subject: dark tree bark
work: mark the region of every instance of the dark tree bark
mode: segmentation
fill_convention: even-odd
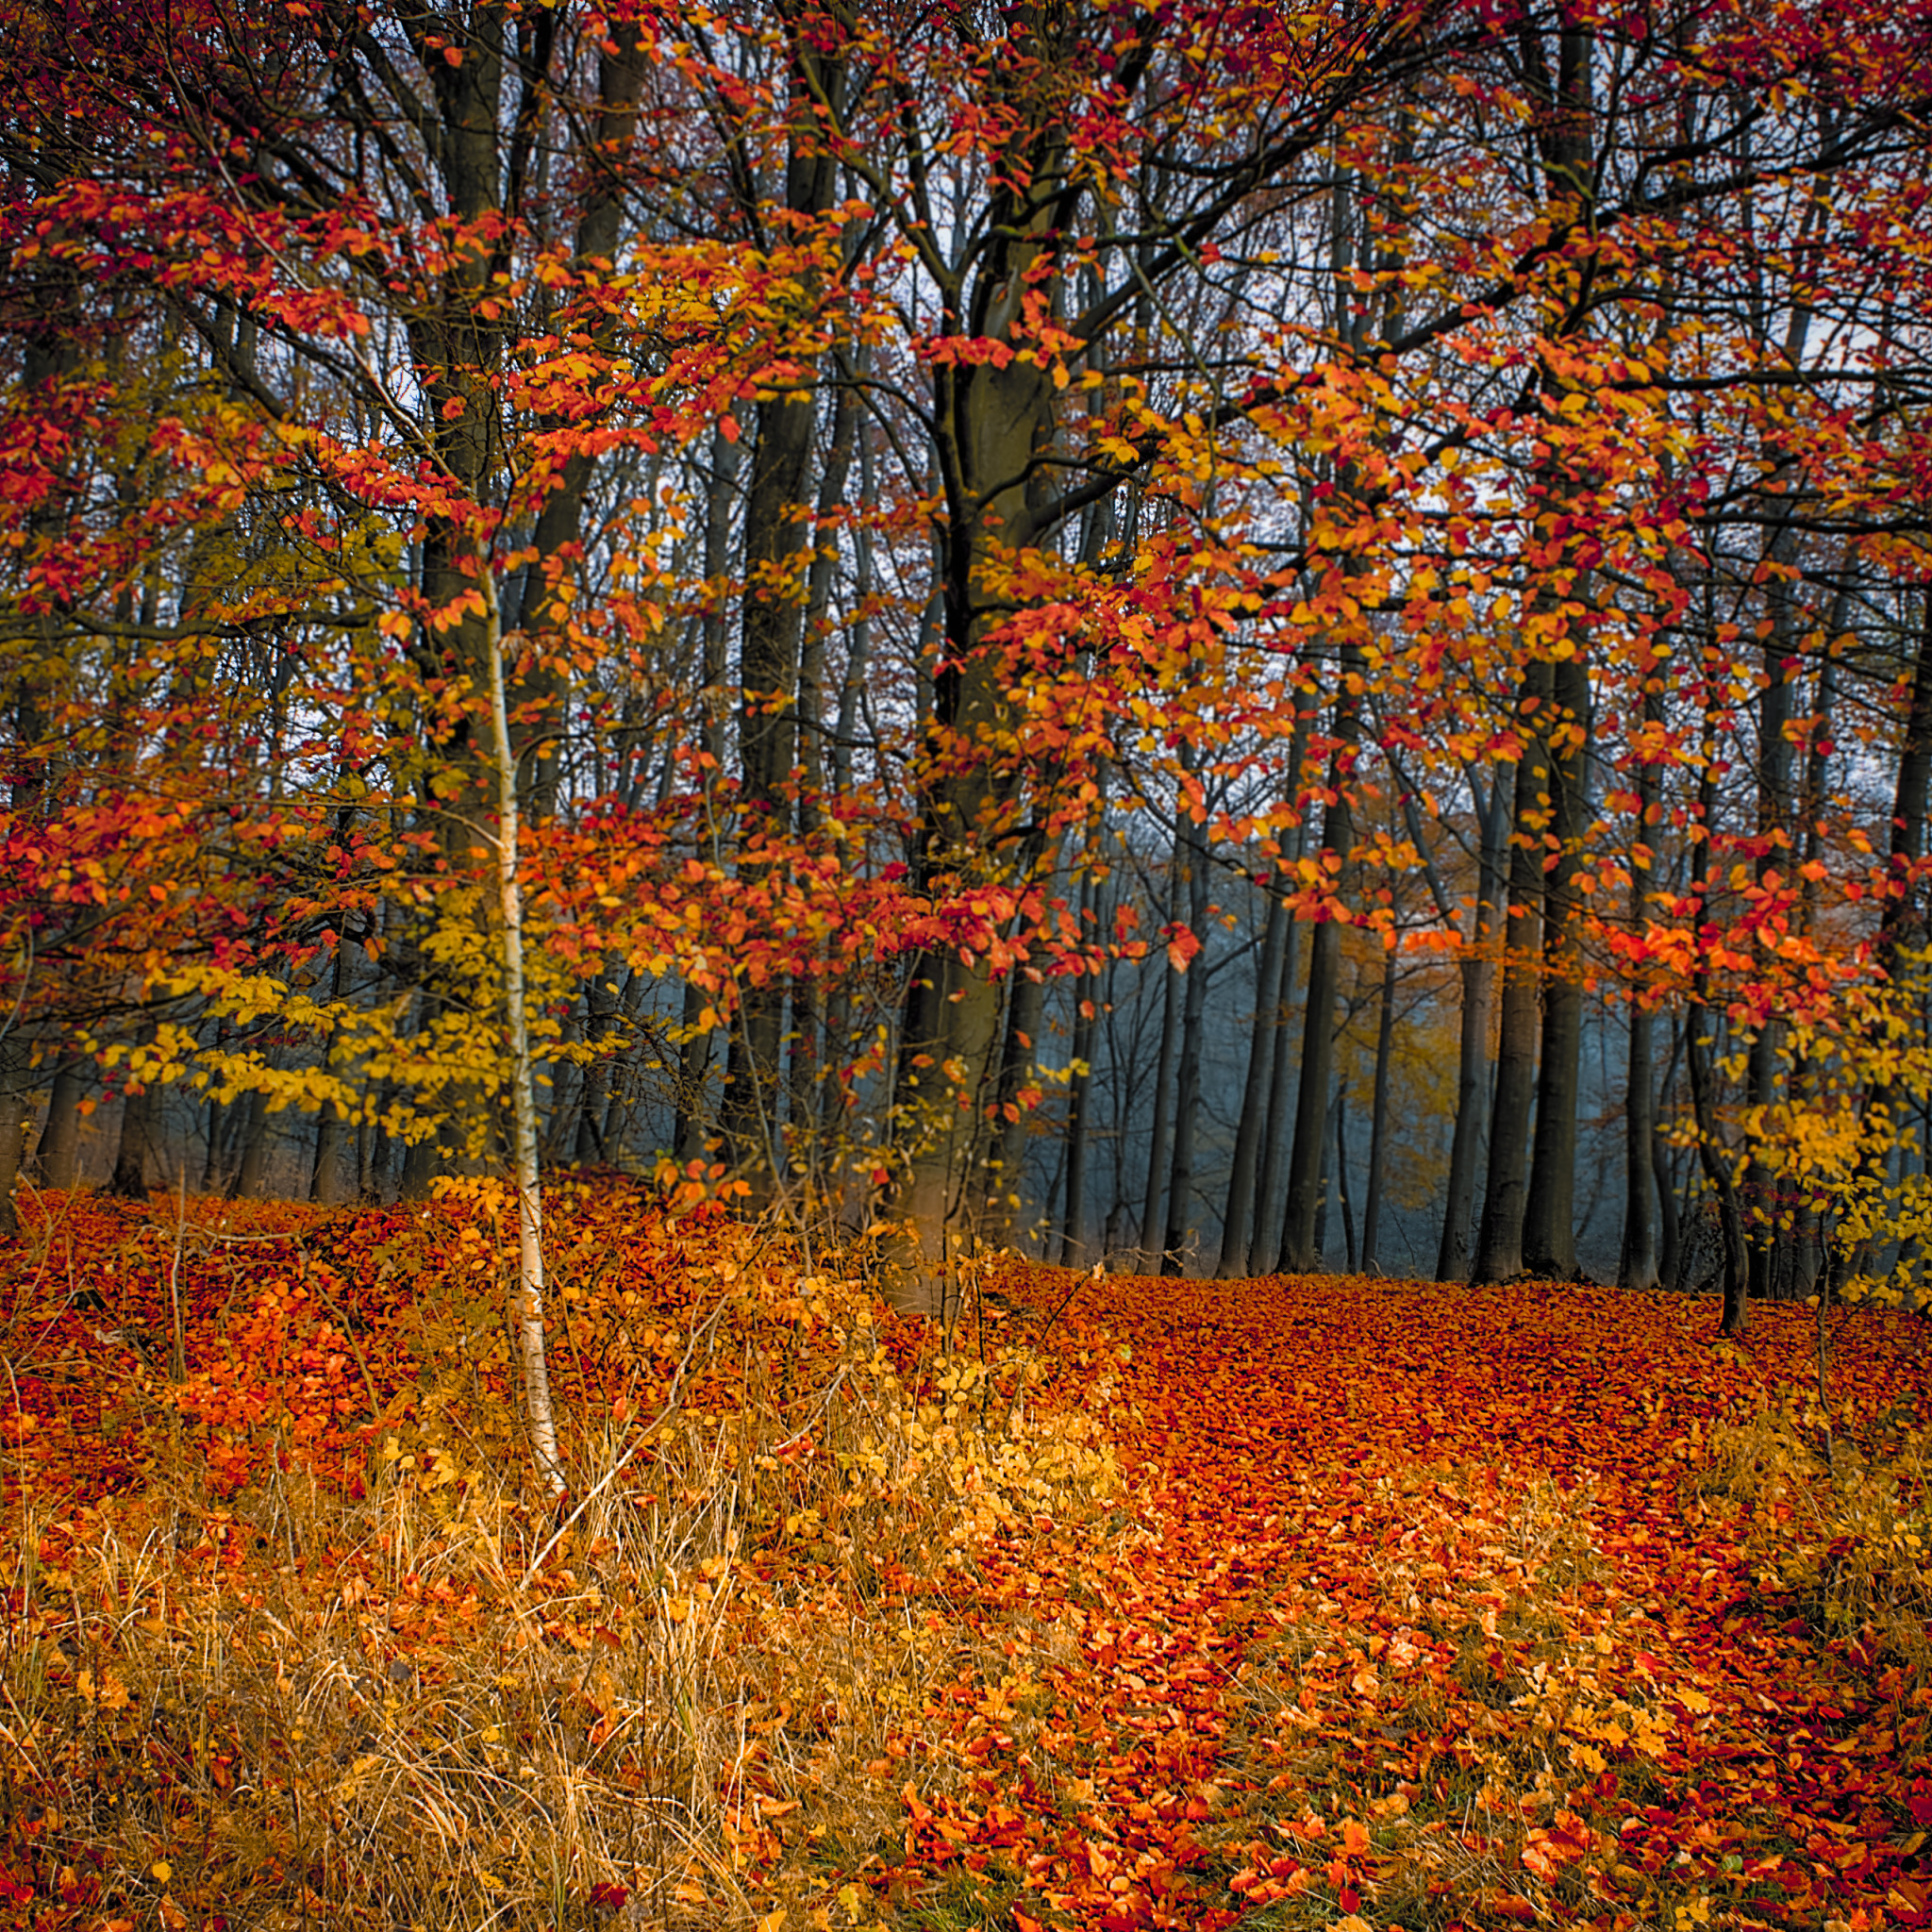
[[[269,1144],[267,1126],[267,1095],[258,1089],[246,1095],[242,1103],[244,1111],[239,1129],[240,1158],[229,1191],[237,1198],[260,1198],[264,1192]],[[435,1158],[434,1143],[425,1143],[431,1148],[426,1161],[433,1173]],[[417,1149],[412,1145],[409,1151],[413,1155]]]
[[[1712,1075],[1707,1056],[1707,1029],[1712,1024],[1708,970],[1701,951],[1693,974],[1686,1018],[1684,1041],[1700,1165],[1717,1198],[1724,1257],[1722,1335],[1734,1338],[1743,1333],[1748,1320],[1749,1261],[1741,1215],[1727,1150],[1719,1135]],[[1709,922],[1714,883],[1711,857],[1717,801],[1718,695],[1707,689],[1698,808],[1704,836],[1694,843],[1693,884],[1700,905],[1699,921]]]
[[[46,1123],[35,1150],[35,1168],[43,1186],[71,1191],[78,1177],[79,1104],[85,1085],[77,1069],[64,1064],[54,1073],[49,1097]]]
[[[1062,1266],[1088,1266],[1090,1239],[1088,1192],[1093,1083],[1091,1068],[1097,1049],[1099,1008],[1104,996],[1100,975],[1088,974],[1075,980],[1074,991],[1077,1002],[1072,1038],[1073,1074],[1070,1081],[1067,1130],[1066,1199],[1061,1229],[1060,1258]],[[1083,876],[1080,896],[1082,938],[1091,935],[1098,919],[1098,886],[1090,869]]]
[[[1335,1016],[1341,975],[1341,926],[1331,919],[1322,919],[1314,928],[1305,1008],[1294,1136],[1289,1162],[1280,1267],[1286,1273],[1307,1273],[1319,1265],[1314,1224],[1321,1196],[1322,1153],[1327,1138],[1328,1094],[1334,1065]],[[1331,803],[1324,808],[1322,844],[1341,869],[1346,866],[1354,845],[1354,824],[1348,791],[1353,751],[1359,735],[1358,701],[1350,694],[1351,684],[1358,686],[1361,664],[1359,649],[1346,645],[1342,652],[1342,694],[1337,701],[1333,730],[1338,745],[1329,774]]]
[[[1652,1211],[1657,1191],[1655,1014],[1640,998],[1632,997],[1628,1008],[1625,1125],[1625,1201],[1618,1278],[1620,1287],[1641,1291],[1656,1289],[1660,1283],[1657,1215]],[[1632,931],[1641,931],[1647,896],[1652,890],[1655,854],[1648,841],[1659,808],[1659,776],[1656,761],[1644,755],[1635,772],[1638,821],[1632,859],[1629,913]],[[1662,723],[1663,706],[1659,675],[1648,675],[1642,715],[1647,725]]]
[[[1395,952],[1386,954],[1380,991],[1366,1200],[1364,1205],[1360,1267],[1363,1274],[1374,1273],[1378,1264],[1378,1237],[1387,1162],[1390,1081],[1397,979]]]
[[[1907,965],[1907,949],[1923,941],[1924,918],[1919,891],[1909,884],[1910,870],[1924,855],[1928,791],[1932,791],[1932,589],[1921,593],[1920,627],[1893,792],[1889,858],[1895,887],[1881,908],[1874,960],[1889,978],[1896,979]],[[1868,1189],[1882,1189],[1895,1138],[1901,1093],[1895,1081],[1874,1081],[1863,1103],[1864,1138],[1868,1150],[1863,1177]],[[1841,1273],[1863,1274],[1869,1265],[1869,1241],[1846,1258]]]
[[[25,1155],[25,1141],[30,1122],[27,1081],[30,1076],[24,1057],[12,1041],[0,1041],[0,1239],[9,1238],[18,1231],[18,1211],[14,1194]]]
[[[811,541],[804,490],[814,452],[817,394],[808,386],[758,406],[758,425],[745,499],[745,582],[741,640],[740,795],[741,843],[763,836],[782,844],[793,829],[790,789],[797,761],[801,659],[805,625],[806,572]],[[731,1029],[721,1120],[731,1159],[753,1189],[754,1206],[770,1198],[777,1152],[778,1075],[787,989],[783,979],[762,986],[743,985]],[[814,203],[830,198],[830,162],[813,158],[798,187],[790,177],[800,170],[796,156],[787,184]],[[740,870],[751,880],[763,867],[746,859]]]
[[[1339,1082],[1337,1088],[1335,1107],[1335,1171],[1339,1202],[1343,1229],[1345,1272],[1353,1275],[1357,1271],[1357,1243],[1349,1172],[1349,1158],[1346,1140],[1347,1094],[1346,1082]]]
[[[1167,1221],[1161,1274],[1181,1274],[1189,1253],[1190,1222],[1194,1207],[1194,1166],[1200,1102],[1200,1085],[1208,973],[1205,952],[1196,955],[1187,974],[1174,1106],[1175,1121],[1173,1165],[1167,1193]],[[1204,841],[1191,837],[1188,842],[1188,867],[1190,928],[1199,936],[1207,926],[1210,885],[1208,854]]]
[[[1590,703],[1589,676],[1579,649],[1554,667],[1556,715],[1552,742],[1550,834],[1557,841],[1554,866],[1546,876],[1541,1032],[1531,1174],[1524,1213],[1524,1244],[1525,1267],[1536,1275],[1567,1281],[1577,1274],[1574,1205],[1584,991],[1578,929],[1583,909],[1576,885],[1588,816],[1585,798]]]
[[[1335,1098],[1333,1094],[1324,1112],[1324,1135],[1323,1157],[1320,1178],[1320,1201],[1315,1219],[1311,1249],[1314,1257],[1311,1268],[1302,1272],[1322,1272],[1325,1270],[1329,1223],[1335,1196]]]
[[[1489,1029],[1497,971],[1496,949],[1505,916],[1505,856],[1511,818],[1498,780],[1490,787],[1486,807],[1479,790],[1475,791],[1479,826],[1478,899],[1473,940],[1460,963],[1457,1101],[1444,1191],[1444,1215],[1435,1275],[1439,1281],[1466,1281],[1474,1260],[1475,1178],[1491,1083],[1489,1056]],[[1447,893],[1438,890],[1439,909],[1450,916]],[[1418,850],[1426,849],[1412,831]]]
[[[1793,614],[1783,571],[1790,567],[1792,543],[1782,530],[1770,547],[1766,593],[1772,629],[1762,654],[1763,685],[1758,701],[1757,828],[1763,846],[1756,865],[1760,884],[1789,874],[1792,853],[1786,834],[1791,803],[1792,749],[1786,730],[1791,715],[1788,662],[1795,645]],[[1789,1244],[1789,1230],[1780,1231],[1776,1174],[1756,1157],[1747,1167],[1745,1181],[1751,1297],[1761,1300],[1771,1299],[1779,1252]],[[1774,1014],[1759,1027],[1748,1058],[1747,1091],[1752,1107],[1768,1108],[1776,1104],[1783,1087],[1782,1027]]]
[[[1548,774],[1547,837],[1553,846],[1544,887],[1541,1047],[1531,1173],[1522,1223],[1521,1261],[1531,1273],[1565,1279],[1575,1274],[1574,1184],[1583,1003],[1577,930],[1581,910],[1574,884],[1582,863],[1590,698],[1585,635],[1574,627],[1550,676],[1555,724],[1538,723]],[[1533,130],[1541,168],[1543,199],[1555,219],[1586,217],[1593,195],[1593,34],[1584,16],[1565,14],[1557,37],[1552,73],[1541,27],[1526,22],[1519,26],[1519,44],[1530,92],[1540,110]],[[1590,483],[1547,464],[1534,479],[1538,542],[1560,558],[1576,486]],[[1545,366],[1544,405],[1559,408],[1563,385]],[[1551,318],[1554,331],[1568,332],[1585,313],[1582,305]],[[1537,595],[1547,608],[1558,605],[1562,592],[1545,585]]]
[[[1246,1274],[1254,1235],[1257,1175],[1263,1164],[1270,1080],[1280,1021],[1282,972],[1290,923],[1284,901],[1272,891],[1257,976],[1254,1023],[1224,1216],[1218,1273],[1223,1278]]]
[[[115,1160],[108,1191],[118,1197],[143,1201],[147,1194],[146,1171],[150,1150],[153,1094],[152,1087],[143,1084],[128,1089],[123,1108]]]
[[[320,1110],[308,1196],[311,1202],[334,1207],[353,1197],[357,1191],[357,1177],[347,1170],[347,1158],[353,1153],[354,1134],[347,1117],[333,1102],[325,1101]],[[343,938],[338,941],[333,975],[333,999],[337,1004],[346,1000],[353,988],[354,973],[350,953],[351,941]],[[331,1035],[326,1057],[327,1072],[344,1078],[349,1071],[339,1031]]]
[[[1181,977],[1161,954],[1163,964],[1162,1015],[1150,1133],[1150,1146],[1141,1220],[1141,1248],[1143,1272],[1164,1274],[1163,1258],[1168,1224],[1168,1191],[1171,1170],[1169,1137],[1174,1072],[1179,1047],[1182,995]],[[1179,863],[1173,863],[1170,874],[1169,919],[1177,919],[1181,909],[1182,878]]]
[[[1674,1285],[1681,1263],[1681,1221],[1670,1159],[1670,1147],[1659,1133],[1654,1133],[1651,1145],[1652,1168],[1657,1189],[1659,1234],[1657,1272],[1657,1286]]]
[[[1524,1172],[1534,1095],[1543,873],[1534,828],[1541,824],[1547,789],[1548,756],[1540,720],[1550,703],[1554,678],[1548,662],[1535,662],[1526,670],[1522,689],[1524,742],[1515,774],[1508,913],[1506,930],[1494,1102],[1491,1111],[1488,1170],[1474,1279],[1486,1282],[1513,1279],[1524,1272],[1524,1218],[1526,1202]]]
[[[1294,1102],[1291,1059],[1294,1042],[1291,1016],[1295,992],[1303,927],[1301,920],[1291,917],[1285,932],[1276,993],[1268,1016],[1272,1043],[1269,1058],[1266,1115],[1258,1152],[1253,1225],[1244,1265],[1249,1269],[1279,1267],[1280,1224],[1286,1180],[1287,1126]],[[1289,764],[1298,802],[1305,797],[1304,772],[1310,722],[1305,715],[1297,718]],[[1304,807],[1288,846],[1287,864],[1292,876],[1307,848],[1307,815]]]
[[[702,1022],[713,1002],[702,988],[687,982],[682,1002],[680,1060],[673,1142],[680,1164],[702,1159],[709,1153],[707,1095],[714,1037]],[[716,788],[724,755],[724,720],[727,705],[726,609],[721,591],[708,602],[699,620],[704,712],[699,733],[705,759],[705,784],[708,812],[714,824],[720,808]],[[709,477],[706,499],[704,552],[706,578],[714,586],[722,584],[730,564],[730,542],[741,456],[739,443],[714,432],[709,450]]]

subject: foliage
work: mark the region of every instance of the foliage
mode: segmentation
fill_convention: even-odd
[[[523,1450],[501,1281],[508,1191],[468,1183],[427,1208],[344,1214],[188,1201],[156,1213],[38,1194],[5,1272],[7,1556],[2,1880],[10,1922],[42,1927],[454,1924],[869,1928],[1405,1925],[1915,1925],[1932,1915],[1919,1852],[1932,1824],[1932,1685],[1924,1655],[1927,1398],[1919,1324],[1871,1307],[1837,1314],[1832,1472],[1820,1461],[1808,1310],[1765,1308],[1746,1348],[1706,1341],[1700,1311],[1663,1295],[1284,1278],[1237,1283],[1082,1277],[1000,1258],[979,1271],[944,1355],[932,1329],[888,1315],[841,1258],[602,1179],[559,1188],[552,1204],[554,1361],[572,1489],[553,1508]]]

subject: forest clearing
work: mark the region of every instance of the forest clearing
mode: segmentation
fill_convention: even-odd
[[[1740,1341],[1720,1339],[1708,1302],[1576,1285],[1477,1286],[1301,1275],[1212,1282],[1068,1273],[1005,1254],[968,1267],[951,1336],[878,1300],[857,1262],[612,1179],[561,1179],[547,1189],[551,1367],[566,1491],[555,1498],[527,1445],[510,1308],[515,1201],[499,1183],[449,1183],[434,1205],[335,1211],[264,1202],[22,1193],[22,1234],[0,1252],[7,1601],[0,1661],[0,1893],[7,1923],[48,1932],[241,1927],[1106,1928],[1747,1927],[1907,1928],[1932,1919],[1926,1324],[1890,1308],[1767,1306]]]

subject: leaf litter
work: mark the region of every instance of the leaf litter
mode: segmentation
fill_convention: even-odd
[[[573,1432],[571,1494],[554,1510],[527,1479],[504,1319],[504,1197],[475,1183],[430,1207],[328,1214],[290,1206],[41,1199],[6,1267],[8,1584],[0,1748],[0,1909],[37,1927],[492,1924],[833,1928],[1453,1927],[1919,1926],[1932,1918],[1924,1324],[1874,1307],[1831,1313],[1822,1386],[1814,1309],[1762,1307],[1743,1343],[1716,1343],[1705,1303],[1568,1286],[1460,1287],[1322,1277],[1225,1282],[1079,1277],[1004,1255],[974,1266],[952,1337],[891,1318],[867,1289],[861,1254],[807,1263],[790,1243],[610,1178],[554,1189],[552,1345]]]

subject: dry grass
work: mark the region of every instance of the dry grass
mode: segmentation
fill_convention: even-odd
[[[616,1333],[682,1345],[667,1401],[574,1406],[567,1444],[572,1501],[559,1512],[539,1503],[505,1444],[501,1399],[479,1370],[498,1338],[470,1336],[475,1298],[450,1286],[357,1345],[365,1361],[342,1382],[385,1399],[359,1497],[306,1471],[284,1415],[257,1424],[245,1446],[255,1475],[237,1491],[217,1478],[242,1452],[189,1424],[161,1365],[107,1351],[123,1386],[109,1398],[139,1444],[140,1476],[119,1493],[71,1507],[21,1456],[0,1642],[0,1837],[42,1922],[126,1927],[770,1927],[875,1924],[870,1881],[899,1855],[907,1779],[930,1797],[959,1774],[933,1693],[964,1671],[996,1683],[1008,1666],[997,1618],[971,1600],[975,1549],[1036,1511],[1078,1519],[1110,1501],[1118,1481],[1097,1424],[1034,1407],[1038,1369],[1019,1348],[919,1362],[905,1379],[877,1338],[868,1296],[850,1280],[803,1276],[780,1249],[734,1234],[738,1257],[706,1309],[682,1280],[675,1325],[636,1295],[612,1316],[589,1291],[567,1298],[558,1358],[617,1360]],[[406,1374],[385,1354],[413,1335]]]

